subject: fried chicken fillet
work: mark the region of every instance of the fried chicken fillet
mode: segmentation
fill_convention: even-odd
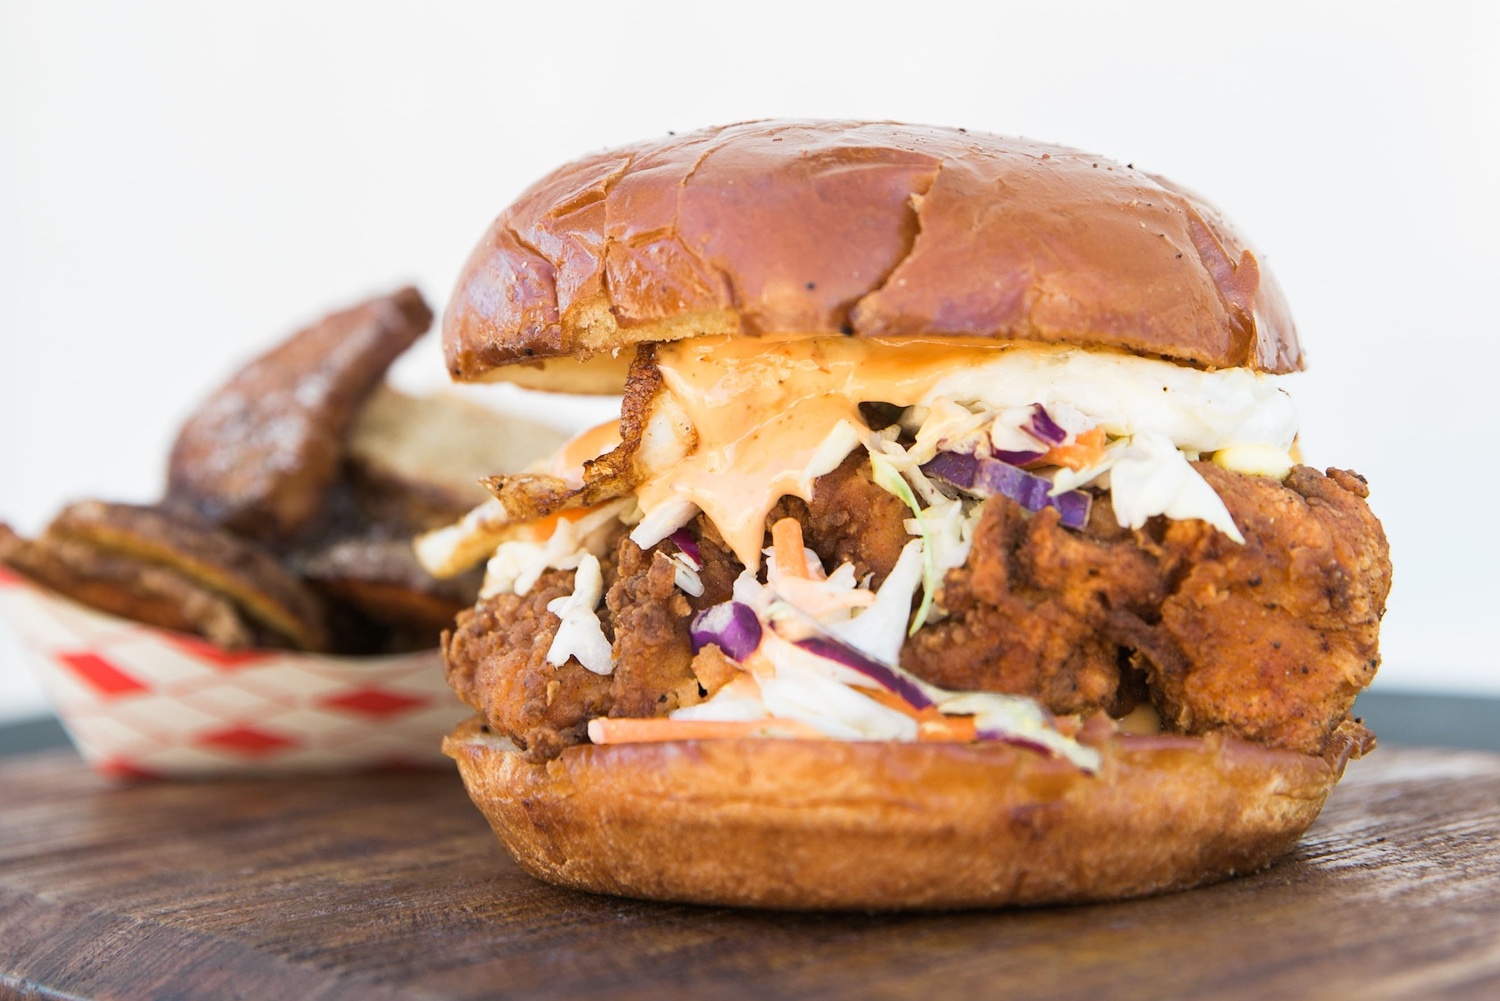
[[[1366,482],[1355,473],[1296,466],[1283,482],[1198,462],[1194,466],[1221,497],[1247,541],[1237,544],[1201,521],[1173,521],[1159,515],[1135,531],[1119,527],[1102,490],[1082,531],[1064,528],[1054,508],[1033,515],[1003,495],[986,499],[967,562],[947,573],[937,600],[950,614],[905,640],[900,665],[940,687],[1031,695],[1059,716],[1104,711],[1117,719],[1147,704],[1170,733],[1223,733],[1319,756],[1353,726],[1348,711],[1378,669],[1378,629],[1391,581],[1389,550],[1381,525],[1368,508]],[[693,656],[688,629],[696,612],[726,599],[743,567],[701,515],[695,520],[706,591],[695,599],[674,590],[671,541],[643,550],[618,530],[603,568],[608,593],[600,617],[620,664],[607,678],[588,671],[575,660],[556,666],[545,659],[561,620],[545,606],[573,589],[571,571],[550,570],[529,594],[492,596],[462,614],[444,643],[450,682],[461,698],[538,758],[585,739],[587,720],[601,715],[660,716],[710,695],[715,654]],[[872,481],[869,461],[853,456],[817,481],[810,502],[784,498],[769,520],[795,515],[826,572],[847,561],[878,588],[908,541],[906,505]]]

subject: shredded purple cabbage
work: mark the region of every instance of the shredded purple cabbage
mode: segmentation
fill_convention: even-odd
[[[1063,444],[1067,438],[1067,431],[1054,421],[1041,404],[1032,404],[1032,414],[1024,428],[1038,440],[1057,445]]]
[[[1077,529],[1087,525],[1091,504],[1091,495],[1081,490],[1068,491],[1055,496],[1048,496],[1053,484],[1047,479],[995,458],[982,457],[964,453],[940,452],[920,468],[929,476],[943,480],[965,491],[984,497],[1000,494],[1011,498],[1033,513],[1049,506],[1058,509],[1063,526]]]
[[[691,650],[696,654],[709,644],[716,644],[727,656],[738,661],[747,657],[761,644],[762,626],[753,609],[740,602],[728,601],[710,607],[697,614],[690,625]]]
[[[914,707],[919,709],[934,705],[933,701],[916,682],[899,671],[830,636],[813,636],[797,640],[796,645],[810,653],[854,670],[870,678],[902,698]]]
[[[1018,466],[1022,466],[1042,458],[1047,453],[1040,451],[1022,451],[996,450],[992,455],[1004,462]]]
[[[969,452],[938,451],[933,458],[919,468],[928,476],[943,480],[966,491],[972,487],[979,468],[979,457]]]
[[[668,537],[689,560],[695,565],[695,569],[701,569],[703,564],[701,559],[697,541],[689,530],[685,527],[677,530]]]

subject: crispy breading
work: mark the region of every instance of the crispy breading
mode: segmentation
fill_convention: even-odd
[[[605,595],[605,605],[613,630],[616,665],[612,677],[612,704],[610,715],[636,717],[663,715],[677,708],[700,701],[698,685],[691,666],[693,655],[689,635],[689,624],[693,611],[684,594],[675,587],[675,565],[660,546],[646,553],[625,537],[616,549],[617,577]]]
[[[642,348],[631,367],[627,391],[622,404],[619,445],[606,453],[584,462],[582,484],[577,486],[558,476],[530,473],[490,477],[482,482],[503,505],[512,522],[523,522],[545,517],[559,510],[596,505],[628,495],[640,478],[634,460],[650,417],[650,410],[662,387],[661,375],[654,362],[654,346],[648,345]]]
[[[516,740],[535,761],[555,754],[567,745],[582,741],[587,720],[604,715],[655,716],[702,700],[706,691],[694,671],[688,628],[694,609],[673,583],[675,568],[667,553],[668,542],[645,552],[621,535],[609,560],[601,561],[606,585],[605,600],[598,614],[613,642],[614,672],[607,676],[595,675],[573,659],[558,667],[545,659],[561,620],[545,608],[549,601],[572,593],[573,571],[550,570],[543,574],[526,595],[500,595],[481,600],[475,608],[460,614],[454,629],[443,637],[443,650],[450,684],[463,701],[484,714],[492,727]]]
[[[605,454],[585,462],[582,485],[551,474],[527,472],[487,477],[481,481],[494,498],[474,508],[452,525],[428,531],[415,541],[418,557],[428,572],[441,577],[456,575],[483,560],[523,524],[548,517],[560,511],[593,506],[629,495],[641,477],[635,459],[651,419],[652,408],[661,397],[662,378],[654,363],[654,346],[642,346],[632,364],[622,408],[619,445]]]
[[[1201,462],[1198,469],[1218,492],[1246,536],[1246,545],[1237,547],[1198,522],[1173,522],[1166,532],[1165,548],[1187,554],[1187,569],[1162,607],[1156,645],[1174,648],[1183,660],[1167,654],[1153,667],[1151,681],[1162,715],[1190,734],[1225,729],[1252,740],[1319,754],[1379,665],[1378,629],[1392,577],[1386,536],[1366,504],[1364,482],[1340,469],[1324,475],[1304,466],[1296,467],[1283,485],[1261,477],[1240,476]]]
[[[872,575],[871,586],[878,589],[912,538],[903,522],[913,514],[903,501],[874,483],[867,452],[857,448],[835,470],[816,480],[810,503],[791,497],[782,497],[768,519],[769,524],[789,515],[800,522],[806,544],[821,556],[828,572],[847,562],[854,564],[857,579]]]
[[[590,672],[573,659],[558,667],[547,663],[546,656],[561,620],[546,609],[548,602],[572,593],[574,572],[555,570],[544,573],[526,595],[497,595],[480,601],[474,608],[460,613],[453,629],[443,634],[442,647],[449,685],[464,702],[483,714],[491,726],[513,738],[536,759],[547,749],[582,740],[587,719],[607,713],[610,703],[611,678]]]
[[[1083,533],[1064,530],[1051,510],[1030,517],[1003,497],[989,500],[967,565],[949,574],[942,599],[953,615],[909,640],[901,658],[907,668],[943,686],[985,688],[1034,695],[1058,713],[1102,708],[1116,715],[1130,708],[1139,691],[1122,662],[1144,671],[1150,696],[1170,730],[1199,734],[1217,730],[1306,753],[1322,753],[1378,665],[1377,633],[1390,583],[1389,550],[1382,530],[1364,502],[1364,483],[1352,474],[1297,467],[1284,483],[1197,463],[1199,471],[1217,491],[1247,539],[1241,546],[1201,521],[1154,520],[1135,533],[1113,531],[1097,517]]]
[[[704,593],[697,597],[688,597],[694,612],[699,611],[728,600],[732,597],[734,582],[744,568],[738,561],[718,530],[709,519],[699,514],[687,528],[697,541],[698,554],[701,565],[697,575],[704,588]]]
[[[1349,755],[1369,746],[1369,734],[1348,718],[1350,706],[1377,666],[1376,631],[1389,587],[1390,565],[1385,536],[1364,501],[1364,482],[1349,473],[1297,467],[1284,483],[1198,464],[1248,540],[1241,547],[1202,522],[1156,518],[1136,532],[1115,525],[1107,494],[1100,494],[1084,531],[1065,529],[1052,508],[1030,515],[1004,496],[988,499],[967,562],[946,576],[941,598],[949,614],[906,641],[902,666],[943,687],[1003,691],[1033,696],[1059,715],[1103,710],[1116,718],[1149,699],[1171,732],[1222,732],[1309,754]],[[671,542],[645,553],[623,538],[606,570],[609,597],[598,613],[621,661],[612,679],[598,679],[573,662],[554,669],[543,658],[558,624],[541,597],[492,599],[466,615],[448,648],[450,673],[464,698],[542,759],[581,739],[590,715],[661,715],[724,682],[722,656],[691,657],[687,631],[692,612],[724,599],[741,567],[702,517],[694,522],[706,594],[691,601],[672,586]],[[802,505],[804,536],[828,567],[849,559],[874,571],[893,540],[905,541],[905,507],[870,483],[868,462],[850,461],[818,482],[812,505]],[[818,497],[870,499],[862,516],[837,519]],[[543,590],[550,596],[569,593],[566,574]]]
[[[902,666],[943,687],[959,690],[995,690],[1034,696],[1056,714],[1086,713],[1102,708],[1119,716],[1133,707],[1134,686],[1121,687],[1121,660],[1117,646],[1101,633],[1111,603],[1138,605],[1160,588],[1153,565],[1136,548],[1133,540],[1106,541],[1062,528],[1055,508],[1031,516],[1007,497],[988,500],[966,565],[947,574],[941,599],[949,617],[919,631],[902,649]]]

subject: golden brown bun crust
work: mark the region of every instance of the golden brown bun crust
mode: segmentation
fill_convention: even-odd
[[[529,764],[503,740],[481,731],[478,719],[463,724],[444,741],[444,752],[456,759],[471,797],[522,867],[539,878],[578,889],[652,899],[792,909],[936,909],[1106,900],[1182,889],[1263,867],[1287,851],[1318,814],[1338,774],[1325,760],[1220,737],[1119,737],[1106,749],[1100,774],[1088,776],[1062,761],[1011,746],[746,740],[571,747],[550,763]]]
[[[443,323],[449,372],[458,380],[497,378],[572,389],[598,367],[569,365],[562,377],[538,364],[549,358],[586,358],[632,344],[709,333],[847,333],[857,336],[951,335],[1109,347],[1206,366],[1285,372],[1301,368],[1301,349],[1281,292],[1267,270],[1218,211],[1201,198],[1158,177],[1073,149],[963,130],[882,123],[772,120],[714,128],[604,152],[567,164],[534,185],[492,225],[463,270]],[[599,387],[620,376],[619,364],[607,368]]]

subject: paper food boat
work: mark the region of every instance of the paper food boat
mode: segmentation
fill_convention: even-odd
[[[394,656],[338,657],[277,650],[225,651],[195,637],[168,632],[99,612],[58,596],[0,566],[0,607],[76,748],[97,771],[113,776],[166,778],[359,770],[386,767],[452,767],[440,751],[441,737],[473,712],[462,705],[446,685],[440,654],[436,649]]]

